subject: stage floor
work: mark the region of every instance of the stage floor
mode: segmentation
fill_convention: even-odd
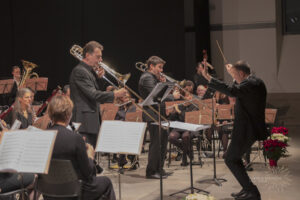
[[[286,158],[282,158],[279,162],[279,170],[276,172],[272,172],[269,168],[265,166],[264,160],[261,154],[258,157],[256,151],[252,152],[251,159],[255,158],[253,165],[254,171],[248,172],[252,180],[259,188],[263,200],[295,200],[299,199],[300,193],[299,187],[300,183],[300,140],[292,140],[291,145],[288,149],[291,156]],[[198,183],[200,180],[213,178],[213,158],[203,158],[204,164],[202,167],[198,165],[193,166],[194,187],[208,191],[218,200],[229,200],[234,199],[229,195],[233,192],[237,192],[241,190],[241,188],[225,165],[223,159],[219,158],[216,159],[217,173],[217,177],[226,179],[228,181],[221,184],[223,186],[218,186],[212,183]],[[160,184],[159,180],[147,179],[145,177],[145,170],[147,162],[147,153],[143,153],[140,157],[140,168],[134,171],[125,171],[125,175],[121,175],[121,190],[122,200],[160,200]],[[185,194],[178,194],[174,196],[168,196],[175,192],[186,188],[190,186],[190,175],[189,166],[185,167],[180,166],[180,161],[173,161],[168,169],[166,160],[165,170],[175,172],[166,179],[163,179],[163,199],[168,200],[184,200]],[[107,169],[107,157],[101,157],[101,166],[104,167],[104,173],[102,174],[110,177],[113,183],[117,198],[119,197],[118,182],[118,176],[117,171]],[[197,157],[195,153],[196,160],[197,162]]]

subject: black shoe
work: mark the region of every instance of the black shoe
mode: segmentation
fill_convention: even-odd
[[[98,174],[101,174],[103,172],[103,168],[98,164],[95,165],[96,169],[96,173]]]
[[[131,166],[129,170],[134,170],[138,169],[140,165],[139,166],[139,162],[135,162],[134,166],[133,164],[132,167]]]
[[[150,175],[146,175],[146,178],[149,179],[160,179],[160,174],[158,173],[157,173]],[[167,176],[162,176],[163,179],[167,178]]]
[[[261,200],[261,197],[259,192],[257,191],[245,191],[244,193],[239,196],[235,197],[236,200]]]
[[[175,161],[180,161],[182,158],[182,153],[180,152],[178,152],[176,158],[175,156]]]
[[[246,192],[243,188],[240,192],[236,193],[231,193],[231,196],[235,198],[241,195]]]
[[[183,162],[182,161],[181,166],[188,166],[189,164],[189,162],[185,161],[187,162]]]
[[[252,164],[249,164],[245,166],[246,171],[253,171],[255,169],[252,168]]]

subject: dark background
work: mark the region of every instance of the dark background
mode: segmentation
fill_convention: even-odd
[[[34,69],[40,76],[49,78],[48,91],[52,90],[58,85],[62,86],[67,84],[72,69],[78,62],[68,51],[73,44],[83,45],[90,40],[96,40],[104,46],[103,58],[104,62],[122,74],[131,72],[132,76],[127,84],[136,91],[137,85],[141,72],[135,69],[135,62],[140,61],[144,62],[152,55],[157,55],[167,61],[164,70],[177,80],[187,78],[191,79],[193,74],[187,74],[187,69],[185,65],[185,40],[184,36],[187,31],[195,31],[197,36],[197,45],[209,47],[208,10],[208,1],[194,0],[195,8],[195,27],[184,27],[184,0],[111,0],[107,1],[93,0],[70,0],[32,1],[2,0],[0,8],[1,18],[0,16],[1,33],[0,64],[1,68],[0,77],[11,77],[11,66],[16,65],[21,66],[21,59],[27,60],[37,64],[38,68]],[[201,60],[201,49],[197,47],[197,58],[194,62]]]

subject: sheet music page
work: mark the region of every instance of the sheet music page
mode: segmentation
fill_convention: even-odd
[[[15,130],[19,129],[22,123],[20,121],[16,119],[13,124],[10,130]]]
[[[44,173],[47,171],[50,159],[51,159],[52,153],[53,148],[57,132],[55,131],[43,131],[33,130],[29,131],[25,129],[26,130],[22,130],[12,131],[5,133],[3,137],[2,144],[0,147],[0,169],[14,169],[19,172],[36,173]]]
[[[141,146],[144,135],[146,128],[146,123],[142,122],[135,122],[113,121],[103,121],[101,126],[99,135],[95,151],[98,152],[121,153],[127,153],[139,155],[140,154]]]
[[[0,171],[3,170],[5,171],[9,169],[12,170],[18,171],[18,160],[19,160],[21,156],[21,152],[24,144],[23,138],[23,134],[16,131],[14,132],[5,132],[2,138],[2,140],[0,146]]]
[[[193,131],[191,132],[203,130],[211,127],[210,126],[210,125],[194,124],[188,123],[177,121],[170,121],[170,127],[173,128],[179,129],[182,130]],[[162,126],[167,127],[168,125],[168,123],[166,122],[162,122]],[[155,124],[157,124],[156,122]]]

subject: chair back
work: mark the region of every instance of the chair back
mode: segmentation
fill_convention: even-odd
[[[28,194],[26,189],[20,189],[16,190],[4,193],[0,193],[0,200],[29,200]]]
[[[37,180],[36,190],[48,197],[58,197],[62,198],[71,197],[76,197],[81,198],[81,181],[79,180],[70,160],[66,160],[52,159],[50,165],[50,166],[48,174],[43,174],[39,175],[38,182]]]

